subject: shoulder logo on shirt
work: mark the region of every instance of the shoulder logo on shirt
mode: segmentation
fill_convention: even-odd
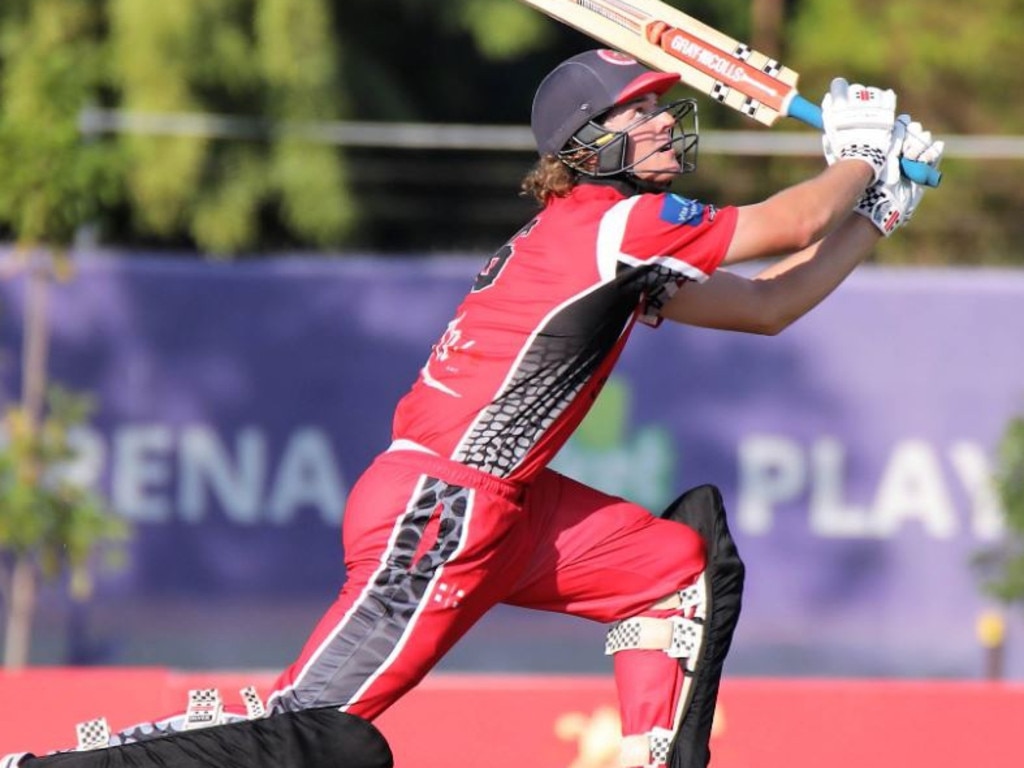
[[[669,194],[665,196],[660,215],[661,219],[672,224],[698,226],[703,220],[705,207],[703,203],[674,194]]]

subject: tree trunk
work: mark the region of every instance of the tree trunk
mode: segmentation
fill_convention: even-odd
[[[754,49],[773,57],[777,58],[783,55],[781,42],[785,7],[785,0],[754,0],[751,11],[751,45]]]
[[[22,554],[15,558],[11,575],[8,612],[6,618],[4,656],[4,667],[9,670],[20,670],[28,664],[31,643],[32,623],[36,594],[36,571],[30,555]]]
[[[22,405],[29,420],[30,428],[35,430],[41,422],[47,386],[47,361],[49,342],[49,320],[48,315],[50,272],[48,254],[34,252],[29,255],[27,277],[22,364]]]
[[[37,430],[42,419],[47,385],[47,361],[49,342],[49,321],[48,314],[50,271],[48,254],[33,252],[28,255],[22,362],[22,403],[30,430]],[[20,554],[15,557],[10,583],[9,608],[5,633],[4,664],[8,669],[20,669],[28,664],[36,596],[36,567],[30,554]],[[38,466],[33,473],[38,482]]]

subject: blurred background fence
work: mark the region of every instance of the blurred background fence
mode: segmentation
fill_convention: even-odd
[[[281,124],[270,121],[204,113],[154,114],[90,108],[81,113],[78,124],[84,136],[192,137],[210,140],[259,141],[283,134],[346,151],[353,186],[358,189],[363,231],[352,242],[353,249],[380,252],[488,251],[497,247],[506,232],[515,231],[535,210],[533,203],[516,195],[518,184],[536,154],[529,125],[333,121]],[[705,128],[699,137],[700,175],[678,182],[680,192],[707,193],[709,179],[721,188],[713,202],[736,202],[727,178],[738,158],[760,165],[790,162],[808,176],[822,164],[820,138],[807,130],[791,131],[778,127],[771,131]],[[1024,173],[1024,137],[999,135],[944,135],[946,163],[1009,168]],[[931,258],[944,263],[987,262],[1016,263],[1014,254],[962,254],[932,251]],[[956,226],[983,227],[985,222],[978,218],[955,222]],[[768,193],[770,185],[756,183],[756,193]],[[907,258],[906,249],[899,249],[892,258]],[[924,225],[933,230],[942,222],[937,219]]]

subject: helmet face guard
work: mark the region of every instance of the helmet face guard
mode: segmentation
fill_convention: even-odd
[[[669,103],[646,115],[619,131],[611,131],[601,124],[598,118],[592,119],[577,132],[557,155],[562,162],[582,175],[594,178],[604,178],[624,175],[635,179],[633,172],[636,166],[664,149],[666,145],[657,147],[647,154],[627,163],[627,155],[630,141],[628,132],[668,111],[674,117],[674,123],[668,144],[677,158],[679,167],[661,171],[680,175],[695,171],[697,166],[698,136],[697,102],[692,99],[681,99]]]

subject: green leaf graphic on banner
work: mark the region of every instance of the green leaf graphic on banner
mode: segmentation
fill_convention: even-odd
[[[633,398],[633,392],[627,380],[613,377],[606,385],[587,417],[552,463],[553,469],[605,492],[639,503],[658,512],[678,494],[673,487],[673,470],[676,463],[677,453],[668,430],[659,426],[635,426],[630,423]]]

